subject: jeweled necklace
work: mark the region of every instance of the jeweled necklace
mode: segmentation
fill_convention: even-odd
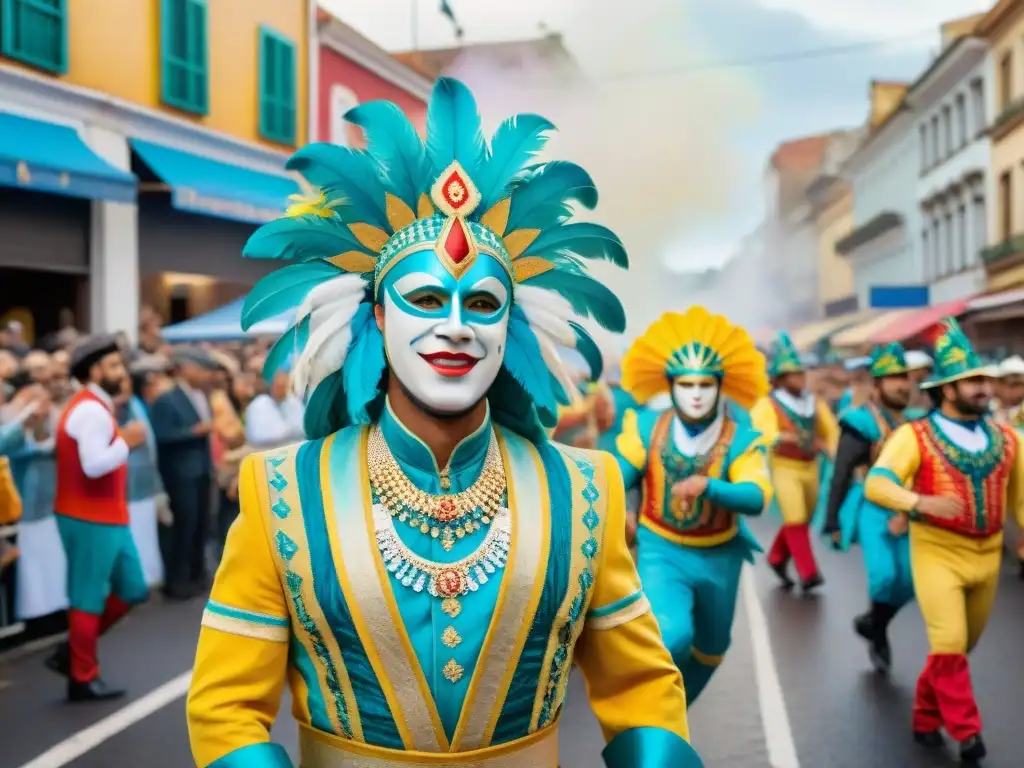
[[[391,516],[423,533],[438,539],[445,551],[450,551],[458,539],[489,524],[504,501],[506,490],[506,480],[497,441],[492,432],[483,467],[477,480],[465,490],[451,494],[435,496],[420,490],[410,481],[394,457],[380,428],[376,427],[369,433],[367,450],[370,482],[376,502],[384,506]]]
[[[507,507],[497,511],[492,524],[480,546],[470,555],[450,563],[439,563],[416,555],[400,539],[394,525],[393,517],[384,505],[374,504],[373,513],[377,544],[386,567],[403,586],[419,593],[426,589],[428,594],[442,600],[442,610],[453,618],[461,612],[459,598],[476,591],[489,580],[488,576],[505,567],[511,543],[511,518]]]

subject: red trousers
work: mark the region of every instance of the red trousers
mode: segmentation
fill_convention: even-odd
[[[98,639],[130,610],[131,605],[111,594],[107,600],[102,615],[89,614],[75,609],[69,609],[69,632],[68,645],[70,660],[70,676],[73,681],[83,683],[93,681],[99,674],[99,668],[97,652]]]
[[[809,533],[809,524],[783,524],[778,533],[767,556],[768,563],[774,567],[784,566],[792,559],[801,580],[805,582],[814,576],[818,574],[818,567],[813,554]]]
[[[963,654],[930,654],[918,680],[913,711],[913,729],[917,732],[932,732],[944,727],[951,738],[960,742],[981,733],[982,725],[980,714],[974,697],[967,656]]]

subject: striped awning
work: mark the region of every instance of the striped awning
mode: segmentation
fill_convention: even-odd
[[[897,321],[915,314],[921,310],[914,308],[901,308],[882,312],[837,333],[831,339],[832,346],[839,348],[854,348],[871,345],[874,336]]]
[[[811,349],[822,340],[844,329],[860,323],[877,314],[877,310],[870,309],[850,313],[813,322],[797,328],[790,332],[791,339],[799,350],[806,351]]]

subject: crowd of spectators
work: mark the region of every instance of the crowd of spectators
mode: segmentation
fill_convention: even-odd
[[[265,383],[261,372],[269,340],[172,346],[160,339],[161,317],[149,307],[142,308],[137,345],[121,334],[122,349],[130,374],[116,403],[117,417],[129,443],[128,492],[131,527],[148,582],[170,600],[189,600],[205,591],[230,524],[238,512],[238,471],[242,459],[250,452],[286,444],[302,438],[302,405],[291,393],[286,372]],[[78,385],[69,375],[69,353],[81,336],[68,321],[60,331],[31,344],[23,338],[21,325],[12,322],[0,329],[0,638],[9,633],[3,630],[25,624],[28,636],[59,630],[67,604],[66,566],[54,516],[55,475],[54,440],[63,407]]]

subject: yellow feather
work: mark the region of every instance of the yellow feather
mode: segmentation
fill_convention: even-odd
[[[375,253],[379,253],[383,248],[389,239],[389,235],[383,230],[375,226],[363,223],[354,223],[348,225],[353,234],[360,243],[368,249]]]
[[[516,260],[513,265],[514,278],[516,282],[522,282],[555,268],[553,263],[541,257],[527,257]]]
[[[417,218],[422,219],[432,217],[435,213],[434,207],[428,195],[424,193],[418,198],[418,205]]]
[[[411,224],[416,220],[416,216],[408,204],[396,196],[390,193],[386,193],[385,198],[385,211],[388,222],[392,229],[392,231],[396,233],[407,226]]]
[[[330,263],[350,273],[362,274],[374,270],[377,260],[373,257],[357,251],[349,251],[334,256],[325,260]]]
[[[513,260],[523,254],[540,234],[540,230],[536,229],[520,229],[507,234],[503,239],[506,249]]]
[[[481,217],[480,224],[488,228],[500,237],[504,235],[508,222],[511,198],[505,198],[494,205]]]
[[[711,314],[705,307],[693,306],[685,313],[667,312],[652,324],[643,335],[636,339],[623,357],[622,366],[622,386],[642,403],[670,388],[666,373],[669,361],[674,354],[692,344],[709,348],[719,355],[723,372],[722,393],[747,409],[769,391],[765,360],[746,331],[730,323],[725,317]],[[708,361],[695,359],[694,364]]]

